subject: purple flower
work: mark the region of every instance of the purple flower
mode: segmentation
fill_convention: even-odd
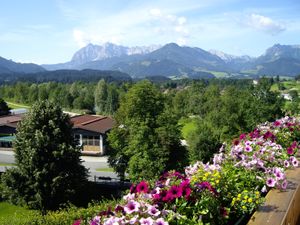
[[[284,180],[281,185],[281,187],[284,191],[287,187],[287,180]]]
[[[213,188],[209,182],[205,181],[200,183],[194,184],[201,190],[202,190],[206,189],[210,191],[215,194],[217,193],[215,189]]]
[[[274,187],[276,183],[276,180],[270,177],[268,178],[267,179],[266,183],[268,187]]]
[[[143,218],[139,220],[141,221],[139,221],[141,225],[153,225],[154,222],[152,218],[148,217],[149,218]]]
[[[147,211],[149,215],[153,216],[157,216],[161,213],[160,212],[155,206],[150,206],[149,208],[148,206],[148,211]]]
[[[297,159],[296,159],[292,161],[292,163],[294,167],[298,167],[299,162],[298,161]]]
[[[99,216],[95,216],[97,217],[94,217],[90,223],[90,225],[99,225],[100,223],[100,221],[101,217]]]
[[[299,162],[298,161],[296,158],[297,157],[291,156],[289,160],[290,160],[290,161],[294,167],[298,167]]]
[[[246,152],[251,152],[252,151],[252,147],[250,146],[246,146],[245,149]]]
[[[281,180],[285,178],[285,176],[283,172],[278,168],[275,168],[274,174],[278,180]]]
[[[166,220],[165,222],[163,218],[160,218],[156,220],[154,224],[155,225],[169,225],[169,224]]]
[[[140,204],[138,202],[134,201],[129,201],[125,207],[124,206],[124,211],[128,214],[130,214],[134,212],[138,212],[139,210]]]
[[[287,169],[290,165],[289,161],[285,160],[284,163],[284,165]]]

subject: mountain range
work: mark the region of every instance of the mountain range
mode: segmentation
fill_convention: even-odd
[[[204,78],[221,77],[255,77],[264,75],[269,76],[273,76],[277,75],[284,76],[295,76],[300,74],[300,45],[283,45],[277,44],[267,49],[264,54],[258,57],[242,56],[236,56],[215,50],[211,50],[207,51],[197,47],[180,46],[174,43],[170,43],[163,46],[157,46],[129,47],[108,43],[101,45],[97,45],[89,44],[85,47],[78,50],[68,62],[48,65],[22,64],[0,58],[0,73],[17,72],[30,73],[57,70],[84,70],[84,69],[117,71],[127,74],[134,78],[138,78],[155,76],[176,77]]]

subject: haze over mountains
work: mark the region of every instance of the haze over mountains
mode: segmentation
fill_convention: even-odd
[[[180,46],[174,43],[170,43],[163,46],[128,47],[109,43],[102,45],[96,45],[90,44],[75,53],[69,62],[49,65],[21,64],[0,57],[0,73],[31,73],[42,72],[46,70],[81,70],[85,69],[98,70],[107,70],[118,71],[129,74],[132,77],[137,78],[153,76],[180,77],[200,78],[225,77],[254,77],[263,75],[272,76],[276,75],[285,76],[295,76],[300,74],[300,45],[283,45],[277,44],[267,49],[264,54],[256,58],[246,56],[234,56],[215,50],[207,51],[197,47]]]

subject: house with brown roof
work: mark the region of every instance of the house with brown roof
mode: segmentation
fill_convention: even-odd
[[[111,118],[106,116],[90,115],[79,115],[71,118],[71,122],[73,123],[73,132],[75,138],[82,147],[83,154],[84,153],[97,154],[104,155],[106,152],[107,141],[106,140],[107,136],[107,132],[112,128],[114,124],[114,120]]]
[[[78,115],[70,118],[73,125],[73,133],[75,138],[80,146],[82,146],[82,152],[88,154],[94,154],[101,155],[105,154],[107,143],[106,139],[107,133],[114,125],[114,121],[111,117],[94,115]],[[0,147],[8,148],[12,148],[12,142],[14,138],[16,131],[17,124],[21,121],[25,114],[17,114],[15,115],[9,115],[0,117],[0,134],[4,135],[5,133],[6,137],[0,137]]]

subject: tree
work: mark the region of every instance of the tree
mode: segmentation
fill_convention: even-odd
[[[109,157],[109,162],[122,179],[126,171],[129,175],[130,179],[134,181],[145,179],[153,179],[160,175],[165,170],[175,169],[178,170],[182,169],[186,163],[187,156],[185,148],[180,144],[180,130],[177,124],[177,120],[172,112],[169,111],[165,108],[163,95],[148,81],[142,81],[133,86],[121,100],[119,109],[116,114],[117,125],[109,134],[109,141],[111,149]]]
[[[29,113],[20,123],[17,129],[16,140],[14,144],[16,163],[17,167],[9,171],[3,176],[2,181],[3,190],[1,195],[14,203],[25,203],[31,208],[38,209],[43,211],[57,209],[59,205],[75,199],[78,192],[85,183],[87,175],[87,171],[81,163],[80,156],[80,150],[77,146],[72,134],[72,126],[70,122],[69,116],[63,113],[60,107],[48,101],[43,101],[35,104]]]
[[[106,113],[106,108],[107,110],[106,103],[108,94],[108,90],[107,85],[104,79],[103,79],[99,81],[96,87],[94,95],[95,97],[95,111],[98,113],[102,114]]]
[[[8,106],[6,102],[1,98],[0,99],[0,116],[4,115],[8,115],[9,113],[10,108]]]

